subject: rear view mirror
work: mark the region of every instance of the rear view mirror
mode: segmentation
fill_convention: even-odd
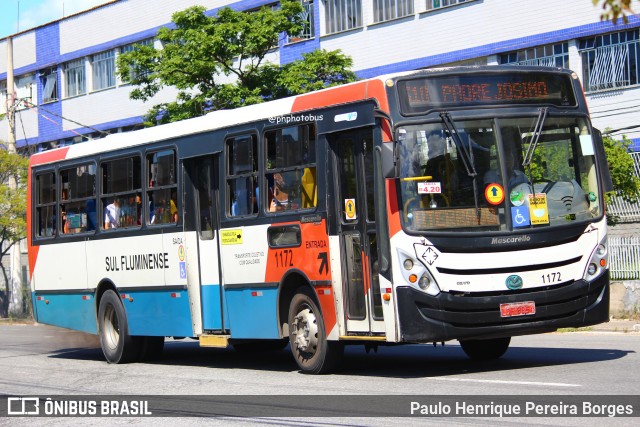
[[[394,142],[386,142],[381,145],[382,168],[383,178],[396,178],[399,176],[398,171],[398,161],[395,148],[397,144]]]

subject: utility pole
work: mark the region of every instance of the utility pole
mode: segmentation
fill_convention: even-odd
[[[10,277],[11,283],[7,283],[7,290],[11,289],[10,294],[9,309],[9,313],[16,315],[22,315],[24,311],[23,308],[22,275],[20,246],[20,242],[14,242],[9,251],[10,265]],[[15,118],[16,108],[16,98],[14,80],[13,47],[13,42],[12,37],[7,37],[7,44],[7,111],[9,130],[8,134],[7,149],[9,153],[16,154],[16,122]],[[9,189],[15,189],[17,186],[16,176],[9,176]]]

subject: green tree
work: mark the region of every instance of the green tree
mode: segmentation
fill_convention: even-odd
[[[632,0],[592,0],[594,5],[601,5],[602,9],[601,18],[603,20],[607,20],[612,19],[615,23],[620,16],[623,19],[624,23],[627,23],[627,15],[634,13],[631,7]]]
[[[613,196],[619,197],[630,203],[637,203],[640,197],[640,178],[634,173],[634,160],[629,154],[629,148],[631,141],[624,135],[621,141],[614,138],[605,130],[603,134],[603,142],[606,154],[612,181],[615,191],[606,194],[606,202],[611,203]],[[614,225],[618,220],[615,216],[611,216],[610,221]]]
[[[277,44],[284,33],[291,36],[301,33],[304,23],[301,16],[302,7],[299,1],[283,0],[278,11],[265,7],[257,11],[240,12],[227,8],[220,9],[215,17],[205,15],[205,7],[195,6],[173,14],[172,18],[175,28],[160,28],[157,37],[164,46],[160,51],[149,45],[138,45],[131,51],[120,56],[118,60],[118,74],[121,79],[136,86],[129,95],[131,99],[149,101],[164,87],[175,87],[178,93],[175,101],[153,105],[146,115],[146,125],[177,121],[202,115],[209,110],[228,109],[257,103],[344,83],[355,80],[355,74],[348,69],[353,65],[351,59],[340,52],[319,50],[305,55],[301,59],[280,67],[266,62],[267,55]]]
[[[4,149],[0,149],[0,256],[3,257],[9,253],[11,247],[25,237],[26,227],[26,180],[28,165],[28,160],[17,154],[13,154]],[[4,279],[4,289],[0,287],[0,317],[7,317],[12,294],[11,280],[8,272],[8,268],[1,264],[0,265]]]

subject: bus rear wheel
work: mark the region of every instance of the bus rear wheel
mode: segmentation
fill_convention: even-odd
[[[331,372],[336,368],[342,357],[344,349],[341,343],[334,341],[328,341],[321,312],[310,290],[304,287],[294,297],[291,303],[288,317],[290,346],[295,360],[303,373],[316,374],[323,374]]]
[[[98,313],[98,327],[101,346],[104,355],[108,363],[125,363],[136,360],[140,355],[142,350],[142,344],[140,338],[130,336],[128,332],[128,327],[125,310],[117,294],[112,290],[107,290],[102,296],[100,301]]]
[[[507,350],[509,346],[511,338],[506,336],[505,338],[501,338],[481,340],[463,340],[459,341],[462,348],[466,355],[473,360],[492,360],[500,358]]]

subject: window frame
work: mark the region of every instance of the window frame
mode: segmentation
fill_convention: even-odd
[[[109,89],[116,86],[116,68],[115,61],[116,57],[114,49],[95,54],[91,56],[92,82],[92,91],[97,91]]]
[[[414,0],[373,0],[372,2],[373,22],[376,24],[403,18],[414,15]]]
[[[66,62],[63,66],[63,72],[65,80],[64,88],[65,98],[70,98],[87,94],[87,76],[85,58],[80,58],[78,59]],[[78,87],[74,91],[70,91],[71,82]]]
[[[34,217],[33,224],[33,239],[38,240],[51,239],[56,237],[58,228],[58,223],[59,221],[57,211],[58,198],[57,189],[57,172],[51,168],[47,170],[37,171],[33,173],[34,188],[33,201],[34,199],[33,208]],[[45,202],[40,201],[40,192],[41,186],[39,182],[39,178],[46,175],[51,175],[52,177],[50,188],[47,190],[51,191],[52,199]],[[43,234],[39,226],[41,217],[40,212],[42,208],[51,210],[51,230],[50,234]],[[42,229],[46,230],[46,226]]]
[[[105,158],[100,161],[98,170],[99,174],[96,178],[100,180],[99,207],[97,210],[99,214],[98,221],[101,231],[106,232],[139,228],[142,226],[126,218],[126,214],[124,213],[122,200],[133,195],[135,201],[136,192],[142,197],[143,186],[142,185],[142,164],[141,153],[135,152],[136,153],[125,154],[115,157]],[[131,188],[119,189],[115,191],[107,191],[106,180],[110,178],[105,176],[105,167],[106,165],[122,161],[127,159],[138,160],[139,164],[137,170],[139,173],[137,177],[139,180],[138,187],[134,186],[136,168],[133,164],[131,170],[134,174],[131,178],[132,184]],[[106,228],[105,218],[108,205],[116,199],[120,202],[119,217],[114,220],[118,220],[118,226]],[[141,216],[144,210],[142,209]]]
[[[58,181],[58,207],[57,212],[60,219],[58,226],[58,234],[67,236],[79,234],[93,234],[99,227],[97,201],[98,186],[97,181],[97,173],[98,169],[95,161],[89,160],[85,162],[62,166],[58,170],[56,174]],[[93,167],[94,171],[93,194],[79,197],[75,197],[75,192],[69,192],[69,188],[64,188],[65,181],[63,179],[63,173],[68,171],[71,173],[77,173],[79,169],[84,167],[91,169]],[[65,206],[81,202],[87,202],[91,200],[94,202],[94,210],[95,216],[93,229],[88,229],[88,213],[85,209],[85,229],[83,230],[72,232],[70,228],[67,230],[65,222],[69,218],[69,213]],[[67,198],[62,197],[66,189]]]
[[[579,39],[579,52],[582,62],[582,79],[585,93],[593,93],[620,90],[640,85],[640,29],[635,29],[620,31]],[[592,76],[599,73],[595,71],[599,52],[603,52],[603,64],[599,71],[604,71],[604,75],[610,76],[614,73],[616,78],[623,78],[614,81],[610,79],[591,83]],[[621,56],[613,50],[626,50],[626,56],[621,62],[613,63],[612,57],[617,59]]]
[[[325,34],[327,35],[340,33],[349,31],[363,27],[363,17],[362,0],[346,0],[346,2],[339,0],[323,0],[325,4],[324,6],[325,22]],[[348,14],[354,10],[353,16]]]
[[[246,133],[238,134],[227,137],[224,143],[225,157],[225,214],[227,218],[232,219],[252,217],[257,216],[260,210],[259,203],[254,202],[251,206],[251,213],[234,213],[232,195],[236,192],[232,188],[231,182],[249,179],[253,180],[253,195],[257,199],[260,191],[258,178],[259,174],[259,158],[258,135],[254,132],[248,132]],[[231,170],[232,163],[234,163],[234,158],[230,149],[231,144],[234,140],[251,138],[252,166],[252,170],[244,170],[237,173]]]
[[[181,198],[178,193],[178,157],[176,148],[172,146],[166,147],[155,147],[144,152],[145,177],[144,190],[142,197],[142,214],[141,218],[145,219],[141,222],[148,227],[173,227],[182,222],[181,207]],[[170,153],[172,154],[172,169],[169,174],[169,182],[154,185],[154,176],[152,173],[153,168],[150,159],[161,153]],[[155,206],[153,195],[162,193],[169,193],[169,200],[168,205],[161,208]],[[171,193],[175,191],[176,197],[174,203],[178,218],[174,223],[171,217]],[[162,221],[156,221],[157,215],[163,215]],[[169,216],[164,216],[165,208],[169,209]]]
[[[317,125],[313,122],[307,122],[286,126],[266,129],[263,134],[264,158],[264,170],[261,175],[267,187],[265,192],[266,196],[262,206],[268,214],[279,215],[302,211],[311,212],[318,209],[318,134]],[[272,201],[276,199],[274,192],[269,186],[270,181],[275,181],[275,177],[269,178],[272,175],[299,172],[300,188],[302,190],[302,181],[305,169],[315,169],[315,183],[314,200],[315,204],[310,207],[305,207],[302,201],[302,195],[300,195],[300,206],[288,208],[272,210]],[[284,129],[297,128],[299,133],[301,128],[305,128],[303,139],[298,139],[300,157],[304,157],[304,149],[305,142],[311,151],[313,149],[313,157],[312,161],[302,161],[298,164],[276,165],[272,168],[269,164],[270,148],[268,134],[274,132],[279,132],[281,140]]]

